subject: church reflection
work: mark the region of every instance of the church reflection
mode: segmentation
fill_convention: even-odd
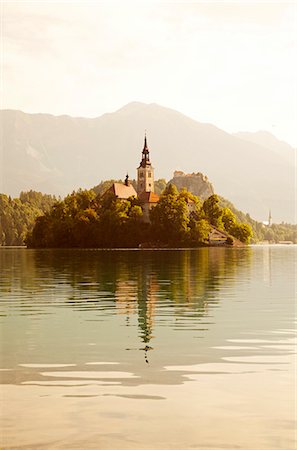
[[[126,315],[126,325],[130,326],[130,315],[137,315],[138,321],[139,336],[143,345],[140,349],[144,351],[146,364],[148,361],[148,351],[153,349],[150,344],[153,334],[153,329],[156,304],[160,287],[156,274],[152,270],[151,265],[141,265],[138,269],[135,280],[127,279],[128,272],[127,267],[122,267],[123,271],[119,273],[119,277],[116,282],[114,295],[117,313]]]
[[[145,354],[145,360],[148,364],[148,351],[153,350],[153,343],[155,322],[163,318],[162,307],[171,307],[170,316],[175,317],[180,328],[184,318],[187,319],[191,313],[191,320],[198,321],[208,314],[209,302],[213,305],[218,304],[218,293],[224,282],[233,279],[240,266],[240,260],[242,256],[245,261],[249,252],[230,252],[219,249],[200,249],[199,251],[161,252],[156,259],[152,255],[145,255],[144,259],[139,258],[137,265],[119,264],[117,270],[117,278],[115,284],[114,295],[117,313],[126,315],[126,325],[130,327],[130,317],[137,315],[139,336],[143,345],[141,349]]]
[[[2,267],[13,267],[19,272],[17,277],[14,270],[6,275],[1,287],[2,292],[14,292],[21,291],[26,293],[20,300],[20,307],[24,309],[28,315],[36,313],[34,298],[38,296],[38,307],[69,306],[74,310],[87,311],[102,311],[114,307],[116,314],[125,316],[125,324],[129,327],[133,323],[131,332],[135,333],[135,318],[138,330],[139,348],[144,351],[145,361],[148,362],[149,351],[154,349],[154,330],[164,324],[175,329],[187,328],[188,323],[197,324],[208,315],[209,305],[216,306],[219,302],[219,292],[224,285],[233,283],[240,271],[241,263],[246,267],[251,255],[249,248],[239,249],[203,248],[197,250],[137,251],[55,250],[25,250],[21,252],[2,252]]]
[[[164,370],[164,366],[219,360],[220,350],[202,351],[201,338],[206,338],[206,333],[211,326],[214,308],[218,308],[222,299],[221,292],[239,281],[243,270],[247,275],[252,257],[251,249],[202,248],[195,250],[145,250],[137,251],[53,250],[0,251],[1,265],[4,269],[0,283],[0,291],[3,299],[1,307],[5,320],[17,316],[18,327],[12,327],[15,338],[5,337],[10,350],[6,352],[7,367],[14,366],[15,355],[26,361],[72,362],[83,370],[87,361],[118,361],[126,371],[133,365],[135,373],[145,374],[145,368],[150,369],[145,379],[147,383],[181,383],[183,379],[179,372],[169,374]],[[120,380],[126,384],[137,384],[141,380],[135,379]],[[30,380],[30,374],[19,372],[20,380]]]

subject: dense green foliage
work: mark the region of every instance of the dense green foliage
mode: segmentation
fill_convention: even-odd
[[[32,232],[28,235],[27,242],[28,246],[33,247],[97,247],[101,248],[108,247],[133,247],[139,245],[145,233],[147,227],[141,223],[142,215],[142,210],[137,199],[131,198],[124,202],[120,200],[111,193],[108,193],[100,197],[95,195],[93,190],[80,190],[76,193],[69,195],[62,201],[57,202],[48,213],[37,219],[36,224]]]
[[[162,194],[158,203],[151,211],[150,218],[151,218],[152,234],[155,241],[172,246],[194,246],[207,242],[210,229],[209,223],[199,217],[199,211],[201,203],[197,197],[186,191],[179,193],[175,186],[170,184]],[[189,203],[191,206],[191,211],[189,215]]]
[[[250,235],[248,225],[239,225],[235,220],[231,211],[218,207],[218,196],[214,196],[203,203],[195,196],[185,190],[178,192],[174,185],[169,185],[162,194],[158,203],[150,212],[151,223],[143,223],[143,214],[140,201],[133,197],[125,201],[119,200],[111,191],[97,197],[94,191],[80,190],[69,195],[64,200],[56,202],[50,210],[36,220],[36,224],[32,232],[28,234],[27,243],[29,247],[90,247],[107,248],[150,246],[166,246],[179,247],[184,246],[191,247],[208,243],[208,236],[215,218],[215,226],[220,225],[224,229],[223,218],[229,215],[232,219],[232,230],[242,242],[247,242]],[[248,231],[245,235],[243,230]],[[229,228],[227,233],[231,234]]]
[[[252,227],[246,223],[242,223],[238,222],[236,217],[234,213],[227,207],[223,208],[220,205],[220,200],[218,196],[214,194],[204,201],[203,208],[204,213],[206,217],[212,225],[218,228],[227,232],[231,236],[235,237],[240,241],[244,243],[249,243],[251,238],[253,235]]]
[[[151,224],[144,223],[140,201],[132,197],[124,203],[111,194],[98,195],[92,190],[80,190],[69,195],[63,200],[58,200],[52,196],[33,191],[21,193],[17,200],[0,193],[0,245],[24,245],[26,234],[28,246],[39,247],[135,247],[140,245],[149,246],[194,246],[206,244],[211,227],[222,230],[229,236],[228,243],[232,243],[234,237],[245,243],[267,240],[271,242],[288,241],[296,242],[297,225],[282,224],[267,226],[253,220],[250,216],[239,211],[228,201],[214,194],[202,203],[200,199],[185,190],[178,192],[172,184],[164,188],[166,180],[158,180],[159,188],[162,192],[159,203],[151,212]],[[100,192],[107,189],[112,182],[108,181],[100,184]]]
[[[165,179],[157,179],[159,180],[155,180],[154,185],[154,190],[157,195],[161,195],[165,189],[167,185],[167,183]]]
[[[21,192],[19,198],[14,199],[4,194],[0,194],[0,245],[9,246],[24,245],[24,240],[28,232],[32,231],[36,218],[41,215],[42,215],[52,207],[56,200],[55,197],[30,190],[29,192]]]
[[[223,208],[227,208],[232,211],[235,216],[238,223],[243,223],[248,224],[252,228],[253,234],[251,241],[256,243],[260,241],[268,241],[272,243],[276,243],[284,241],[289,241],[297,244],[297,225],[284,223],[278,224],[273,224],[270,226],[264,225],[260,222],[256,221],[251,218],[249,214],[246,214],[241,211],[237,210],[231,202],[219,196],[219,205]]]
[[[265,227],[265,229],[263,233],[263,240],[266,240],[272,242],[278,242],[287,241],[295,243],[297,243],[297,225],[283,223],[279,224],[273,224],[269,227]]]

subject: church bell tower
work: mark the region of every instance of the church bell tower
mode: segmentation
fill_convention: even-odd
[[[144,192],[154,192],[154,169],[151,164],[149,157],[149,150],[147,144],[147,139],[145,134],[144,142],[144,146],[142,152],[142,158],[139,166],[137,169],[137,194],[139,195]]]

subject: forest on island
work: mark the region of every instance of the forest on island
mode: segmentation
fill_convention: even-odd
[[[62,201],[57,202],[50,211],[37,219],[33,230],[28,236],[26,242],[29,247],[82,247],[109,248],[149,246],[191,247],[208,244],[208,238],[212,227],[217,227],[228,233],[230,245],[233,241],[232,236],[247,244],[253,234],[250,225],[238,223],[234,214],[227,208],[220,208],[218,196],[214,195],[203,202],[197,197],[184,190],[180,192],[172,185],[168,185],[164,191],[158,203],[150,212],[150,223],[143,223],[143,214],[140,201],[133,196],[126,201],[119,200],[113,193],[109,192],[102,196],[97,196],[93,191],[81,190],[68,196]],[[191,204],[191,211],[189,214],[189,204]]]
[[[18,198],[14,199],[4,194],[0,194],[0,245],[26,245],[36,247],[136,247],[140,245],[157,246],[194,246],[207,244],[209,232],[212,226],[222,230],[231,236],[245,242],[254,242],[266,240],[271,242],[286,241],[296,242],[297,226],[288,224],[273,224],[268,227],[254,220],[250,216],[239,211],[227,200],[215,195],[204,201],[184,190],[179,193],[174,185],[166,186],[166,181],[162,179],[157,181],[157,191],[162,193],[159,204],[151,211],[151,224],[143,224],[141,204],[138,199],[132,198],[124,203],[110,194],[102,195],[111,184],[112,180],[105,181],[92,190],[80,190],[60,199],[34,191],[22,192]],[[190,202],[194,203],[193,212],[189,214],[188,206]]]

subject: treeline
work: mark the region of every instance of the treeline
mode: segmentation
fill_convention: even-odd
[[[262,233],[263,239],[259,239],[262,240],[268,241],[272,243],[276,243],[284,241],[289,241],[295,243],[297,243],[297,226],[290,224],[283,223],[279,224],[272,224],[270,227],[266,227],[264,231]]]
[[[93,190],[80,190],[69,195],[62,201],[56,202],[49,212],[38,218],[32,232],[28,234],[26,242],[29,247],[80,247],[113,248],[124,247],[153,246],[191,247],[207,244],[210,230],[214,226],[226,231],[230,236],[229,243],[233,242],[230,234],[243,242],[247,243],[252,235],[252,231],[249,225],[238,223],[234,214],[227,208],[220,208],[219,199],[215,194],[202,203],[200,199],[185,190],[179,193],[174,185],[169,185],[164,191],[158,203],[150,212],[150,223],[143,223],[143,214],[140,201],[132,197],[125,201],[120,200],[110,192],[102,196],[96,195]]]
[[[271,224],[270,226],[266,226],[259,222],[251,218],[251,216],[242,212],[235,208],[233,204],[229,201],[219,196],[219,205],[223,208],[227,208],[231,210],[234,214],[236,218],[239,223],[246,223],[250,225],[253,231],[253,235],[252,242],[256,243],[260,241],[267,241],[271,243],[278,243],[282,241],[289,241],[297,244],[297,225],[284,223],[278,224]]]
[[[5,246],[12,246],[23,245],[28,232],[32,231],[36,218],[50,210],[50,209],[57,200],[54,196],[42,194],[43,193],[32,191],[26,192],[21,192],[18,198],[12,199],[11,197],[4,194],[0,194],[0,245]]]
[[[121,201],[111,193],[101,196],[97,196],[93,190],[79,190],[78,192],[74,192],[55,204],[49,212],[37,219],[32,232],[28,234],[26,242],[29,247],[53,248],[82,247],[127,247],[134,246],[141,241],[139,234],[141,232],[146,233],[146,227],[140,228],[140,220],[143,211],[134,197],[125,202]]]
[[[273,224],[268,227],[252,219],[249,215],[237,210],[228,200],[215,196],[211,197],[203,203],[200,199],[185,191],[178,193],[174,187],[166,187],[166,180],[157,180],[158,192],[163,191],[159,204],[152,213],[150,226],[142,222],[142,210],[138,200],[132,199],[125,203],[102,195],[111,184],[111,180],[98,184],[98,195],[92,190],[74,192],[63,200],[58,200],[53,196],[34,191],[22,192],[18,198],[14,199],[4,194],[0,194],[0,246],[24,245],[26,240],[29,245],[42,247],[95,246],[100,247],[137,246],[141,243],[151,245],[179,245],[192,246],[205,244],[212,225],[243,241],[248,240],[250,236],[250,228],[246,230],[244,224],[249,224],[252,230],[251,242],[265,241],[274,242],[286,241],[297,242],[297,225],[285,224]],[[36,218],[45,216],[37,220],[33,233]],[[194,211],[189,214],[189,207]]]
[[[252,219],[250,215],[239,210],[229,201],[219,195],[219,206],[223,209],[228,208],[235,216],[236,223],[245,223],[250,225],[252,229],[253,235],[251,239],[252,244],[261,241],[267,241],[271,243],[277,243],[283,241],[289,241],[297,244],[297,225],[284,223],[278,224],[273,224],[270,226],[266,226],[262,223]],[[120,180],[107,180],[102,182],[93,188],[96,194],[101,195],[115,182],[123,182]],[[155,191],[159,196],[165,190],[167,183],[165,179],[157,179],[154,184]],[[131,181],[131,182],[136,190],[136,180]]]

